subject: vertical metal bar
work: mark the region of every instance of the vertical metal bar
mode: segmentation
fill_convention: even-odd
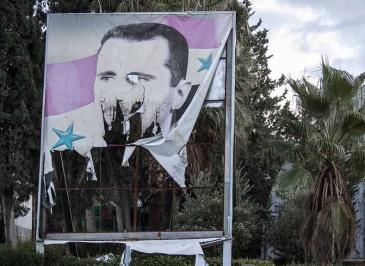
[[[43,91],[42,108],[41,131],[40,155],[39,169],[38,190],[37,212],[36,227],[36,247],[38,253],[42,254],[44,253],[43,240],[41,234],[41,230],[42,212],[41,210],[42,206],[41,202],[43,199],[41,198],[43,186],[43,175],[44,153],[44,124],[45,106],[46,84],[47,61],[48,34],[47,30],[46,35],[45,51],[44,76]],[[49,14],[47,14],[47,28],[49,21]]]
[[[133,231],[137,231],[137,214],[138,210],[137,208],[138,198],[139,172],[140,163],[139,154],[140,150],[139,147],[136,147],[136,151],[135,156],[136,154],[135,163],[134,182],[134,199],[133,218]],[[139,139],[140,138],[142,137],[142,120],[141,115],[142,114],[138,113],[136,114],[137,128],[136,133]]]
[[[135,167],[134,180],[134,201],[133,220],[133,231],[137,231],[137,214],[138,208],[137,210],[138,198],[138,191],[139,167],[139,147],[137,147],[136,150],[136,158],[135,163],[136,163]]]
[[[233,166],[234,158],[234,117],[235,107],[234,103],[235,95],[235,51],[236,33],[235,35],[236,27],[236,13],[233,11],[232,18],[232,29],[226,44],[227,59],[226,70],[225,114],[225,138],[224,183],[224,234],[228,239],[223,244],[223,266],[231,266],[232,262],[232,229],[233,207],[233,184],[234,164]]]

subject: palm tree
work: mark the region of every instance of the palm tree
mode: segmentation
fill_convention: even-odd
[[[356,78],[344,71],[330,67],[326,61],[322,60],[320,81],[317,87],[304,78],[298,81],[291,79],[287,82],[298,96],[298,113],[292,116],[285,129],[287,140],[283,156],[292,163],[292,168],[282,171],[278,178],[278,184],[280,188],[294,190],[300,188],[307,187],[309,191],[306,217],[301,232],[301,240],[308,258],[318,260],[325,263],[341,259],[351,251],[355,240],[355,223],[354,210],[350,190],[364,177],[365,163],[364,135],[365,131],[365,122],[364,103],[358,100],[364,79],[365,72]]]

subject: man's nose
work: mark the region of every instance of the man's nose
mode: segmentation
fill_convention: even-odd
[[[142,105],[145,101],[145,89],[144,85],[140,84],[136,84],[128,88],[130,90],[127,96],[127,98],[124,98],[125,96],[123,97],[124,99],[125,100],[129,102],[133,105],[136,103],[142,103]],[[131,106],[130,106],[131,108],[133,107]]]

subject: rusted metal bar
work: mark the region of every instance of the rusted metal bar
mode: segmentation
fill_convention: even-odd
[[[218,238],[223,237],[223,231],[160,231],[158,232],[122,232],[100,233],[53,233],[47,234],[45,239],[49,240],[74,241],[74,242],[81,241],[114,241],[137,240],[161,240],[184,239],[195,239],[214,238]]]

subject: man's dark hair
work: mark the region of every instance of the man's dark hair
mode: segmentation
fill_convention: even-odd
[[[151,40],[157,37],[163,37],[168,41],[169,49],[169,58],[166,65],[170,70],[172,75],[171,80],[171,86],[176,87],[181,80],[186,78],[188,59],[188,47],[187,42],[183,35],[173,28],[164,24],[152,23],[141,23],[139,24],[130,24],[117,26],[108,31],[102,38],[100,50],[106,41],[111,38],[118,38],[139,41]]]

